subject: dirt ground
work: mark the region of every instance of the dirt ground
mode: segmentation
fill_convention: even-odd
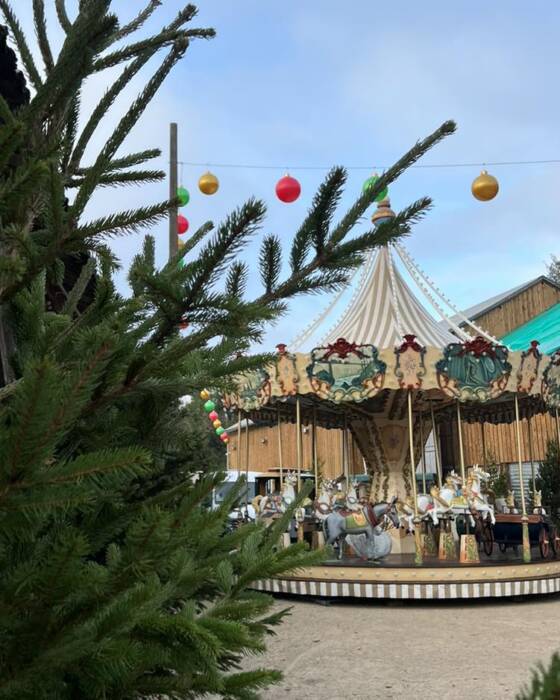
[[[530,669],[538,661],[548,661],[553,650],[560,649],[560,598],[555,596],[536,600],[459,603],[337,603],[326,605],[296,600],[276,600],[277,608],[293,605],[292,615],[278,628],[278,635],[270,639],[266,656],[248,659],[245,668],[273,667],[283,670],[285,677],[284,683],[262,694],[263,700],[283,698],[329,700],[351,698],[363,700],[377,699],[422,699],[428,697],[449,700],[480,698],[488,700],[513,698],[530,675]]]

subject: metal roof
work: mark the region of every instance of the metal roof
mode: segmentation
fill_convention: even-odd
[[[512,350],[525,350],[529,348],[531,341],[536,340],[539,342],[539,350],[546,354],[551,354],[560,347],[560,302],[553,306],[503,337],[501,341]]]

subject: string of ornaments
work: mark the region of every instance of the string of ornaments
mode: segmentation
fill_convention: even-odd
[[[200,391],[199,397],[205,402],[203,407],[214,429],[216,434],[225,445],[229,442],[229,437],[222,425],[222,423],[216,410],[216,404],[211,399],[209,392],[205,389]]]

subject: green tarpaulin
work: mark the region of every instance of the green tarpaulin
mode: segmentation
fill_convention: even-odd
[[[535,317],[502,338],[501,342],[512,350],[527,350],[530,346],[531,341],[536,340],[540,342],[539,351],[545,354],[551,354],[560,347],[560,302],[546,311]]]

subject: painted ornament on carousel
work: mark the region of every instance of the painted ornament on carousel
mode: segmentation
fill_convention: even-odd
[[[374,174],[365,181],[362,188],[363,193],[366,193],[370,189],[374,187],[379,178],[378,174]],[[375,198],[374,202],[380,202],[386,199],[388,195],[388,187],[386,186]]]
[[[177,230],[179,234],[183,234],[186,233],[189,227],[189,223],[187,219],[182,215],[179,214],[177,217]]]
[[[499,184],[496,178],[488,173],[487,171],[483,170],[479,176],[472,182],[471,189],[472,193],[475,198],[480,201],[490,201],[497,196],[499,189]]]
[[[284,203],[291,203],[297,200],[301,193],[301,186],[298,180],[287,174],[277,182],[275,189],[278,199]]]
[[[190,200],[190,195],[187,189],[181,186],[177,190],[177,198],[179,201],[179,206],[186,206]]]
[[[219,187],[219,180],[215,175],[208,171],[200,177],[198,184],[199,189],[203,194],[208,195],[213,195],[218,191]]]

